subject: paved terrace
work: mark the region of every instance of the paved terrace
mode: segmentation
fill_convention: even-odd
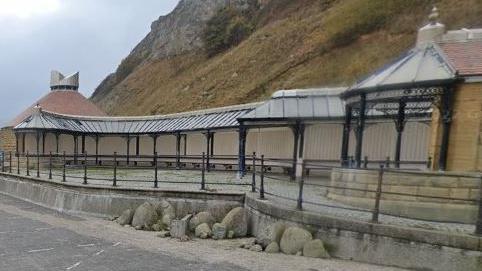
[[[329,178],[320,176],[305,177],[305,182],[310,185],[305,185],[303,193],[303,210],[331,216],[363,221],[370,221],[372,217],[370,210],[360,211],[355,207],[338,203],[326,197],[327,191],[325,187],[310,184],[329,185]],[[267,200],[295,209],[299,192],[299,186],[297,182],[290,181],[289,177],[281,175],[270,174],[265,176],[264,181],[265,195]],[[201,187],[201,170],[190,170],[158,169],[158,190],[199,191]],[[252,175],[250,174],[238,180],[236,172],[213,171],[205,173],[206,190],[213,191],[251,193]],[[380,215],[379,222],[385,224],[398,225],[467,234],[472,234],[475,230],[475,225],[435,222],[410,219],[387,215]],[[117,187],[125,188],[148,189],[154,188],[154,169],[127,169],[117,168]],[[113,187],[113,169],[101,168],[87,170],[88,180],[88,185],[107,187]],[[84,170],[80,168],[67,168],[66,173],[66,183],[83,184]],[[52,176],[52,182],[62,183],[62,169],[53,169]],[[49,170],[41,170],[40,179],[48,180]],[[260,187],[260,176],[256,175],[256,189],[258,194]],[[37,173],[36,170],[30,170],[30,176],[35,177]],[[28,173],[23,168],[19,175],[24,176]]]

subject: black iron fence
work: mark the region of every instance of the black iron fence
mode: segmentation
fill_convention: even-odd
[[[267,195],[276,198],[288,201],[295,203],[298,210],[303,210],[305,205],[309,205],[324,208],[328,208],[366,214],[370,216],[369,222],[374,223],[379,223],[380,215],[405,219],[418,220],[405,216],[394,215],[393,213],[383,212],[381,208],[382,197],[388,195],[394,196],[423,198],[427,201],[432,200],[442,200],[473,205],[478,208],[478,213],[475,225],[475,235],[482,235],[482,175],[475,177],[462,176],[465,178],[470,178],[479,182],[478,197],[460,197],[440,196],[424,194],[404,192],[397,192],[384,190],[384,175],[387,173],[402,173],[407,175],[420,176],[421,171],[414,171],[400,170],[393,168],[386,168],[386,162],[381,162],[377,169],[362,168],[358,170],[371,174],[376,173],[377,177],[376,187],[373,189],[368,189],[344,186],[339,182],[335,185],[330,182],[321,182],[316,179],[309,179],[306,173],[312,170],[330,171],[337,167],[330,165],[329,166],[318,163],[308,162],[304,161],[299,179],[296,183],[298,186],[296,196],[294,193],[288,194],[283,194],[272,191],[266,186],[266,180],[283,181],[288,181],[278,176],[273,176],[266,171],[266,159],[262,156],[258,159],[253,155],[252,160],[253,169],[252,173],[253,186],[252,191],[259,193],[259,199],[265,200]],[[316,201],[322,197],[310,195],[306,195],[306,190],[311,191],[317,188],[328,190],[333,189],[366,193],[373,193],[374,196],[372,208],[362,208],[350,206],[331,201]],[[260,176],[259,187],[255,185],[256,174]],[[431,221],[423,220],[429,222],[440,222],[438,221]]]
[[[308,205],[320,208],[324,211],[328,209],[341,210],[363,214],[370,217],[369,222],[378,223],[381,215],[398,217],[389,213],[383,212],[381,207],[383,195],[401,196],[462,202],[473,205],[478,206],[478,218],[475,231],[477,235],[482,235],[482,188],[479,188],[479,194],[477,198],[447,197],[396,192],[384,190],[384,175],[388,172],[402,172],[394,168],[387,168],[387,161],[379,161],[378,168],[365,167],[359,170],[372,174],[377,173],[376,187],[369,189],[344,186],[340,183],[334,184],[327,179],[311,177],[311,171],[329,172],[341,163],[334,160],[306,160],[301,163],[301,170],[297,182],[293,181],[294,161],[289,159],[266,158],[262,155],[257,157],[256,153],[246,156],[247,170],[235,181],[230,182],[216,181],[211,181],[206,176],[208,172],[213,171],[233,172],[239,173],[237,166],[237,156],[222,155],[210,156],[205,154],[180,156],[170,155],[139,155],[131,156],[114,154],[110,155],[89,155],[85,153],[81,155],[53,154],[33,154],[17,155],[10,152],[1,157],[1,171],[5,172],[46,178],[51,179],[55,178],[63,182],[76,181],[86,185],[94,181],[117,186],[121,183],[143,183],[155,188],[159,188],[159,169],[195,171],[201,173],[194,179],[189,180],[171,181],[167,179],[162,179],[163,184],[187,184],[196,186],[202,190],[206,190],[208,185],[222,185],[247,188],[254,193],[259,193],[259,198],[264,200],[270,197],[294,203],[297,209],[302,210]],[[326,199],[326,192],[332,189],[374,194],[373,204],[371,208],[362,208],[340,204]],[[128,174],[123,176],[120,171],[134,171],[143,170],[144,175],[140,178],[130,178]],[[416,171],[403,171],[404,174],[421,174]],[[103,170],[101,175],[95,174],[95,170]],[[482,184],[482,177],[474,178]],[[282,188],[275,187],[282,183]]]

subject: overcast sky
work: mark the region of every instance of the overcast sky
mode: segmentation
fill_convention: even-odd
[[[7,0],[0,0],[0,124],[4,124],[49,91],[50,70],[56,69],[65,74],[70,74],[80,70],[80,90],[86,97],[90,96],[98,84],[117,67],[120,62],[149,31],[151,22],[172,10],[179,0]]]

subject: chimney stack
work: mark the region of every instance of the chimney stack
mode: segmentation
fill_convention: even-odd
[[[72,90],[77,91],[79,87],[79,72],[78,72],[66,77],[61,73],[57,71],[53,70],[51,73],[51,79],[50,84],[51,90]]]
[[[416,46],[421,48],[433,42],[441,41],[444,34],[446,30],[444,25],[438,22],[439,16],[438,8],[434,7],[431,12],[429,16],[429,24],[426,25],[419,29],[417,38],[417,42]]]

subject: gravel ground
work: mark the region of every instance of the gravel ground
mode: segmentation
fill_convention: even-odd
[[[372,215],[370,211],[361,211],[353,210],[358,208],[334,202],[326,197],[326,188],[312,185],[305,185],[303,194],[304,201],[303,210],[315,212],[327,215],[365,221],[370,221]],[[287,176],[270,174],[265,177],[264,186],[267,193],[266,198],[292,208],[296,208],[296,201],[299,191],[299,184],[290,180]],[[201,187],[201,172],[196,170],[164,170],[158,169],[158,183],[159,189],[165,189],[183,191],[198,191]],[[250,174],[239,180],[234,172],[213,171],[205,173],[206,189],[210,191],[237,192],[250,192],[252,179]],[[433,222],[420,220],[403,218],[381,214],[379,218],[380,223],[385,224],[398,225],[466,234],[472,234],[475,230],[475,225]],[[132,170],[118,168],[117,173],[117,186],[132,188],[154,188],[154,169],[140,169]],[[113,170],[109,169],[88,169],[89,185],[112,186]],[[65,180],[69,183],[82,183],[84,173],[83,169],[75,169],[69,168],[66,173],[69,177]],[[328,178],[313,176],[306,179],[306,183],[326,185],[330,183]],[[53,170],[53,181],[62,182],[62,170]],[[48,179],[48,171],[43,171],[40,178]],[[259,192],[260,180],[258,175],[256,179],[256,187]],[[36,176],[36,171],[32,170],[29,175]],[[21,176],[27,173],[22,171]]]
[[[97,270],[101,271],[146,270],[253,270],[281,271],[303,270],[312,271],[393,271],[402,269],[372,265],[348,261],[316,259],[279,254],[258,253],[238,248],[243,239],[218,241],[197,239],[187,242],[180,242],[174,239],[163,239],[156,237],[154,232],[145,232],[123,227],[113,222],[87,217],[76,217],[59,213],[0,194],[0,270]]]

